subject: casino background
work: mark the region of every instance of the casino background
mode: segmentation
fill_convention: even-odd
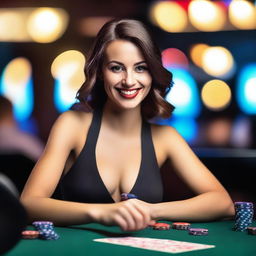
[[[218,1],[196,0],[175,1],[137,0],[64,0],[60,1],[0,0],[0,93],[8,97],[14,104],[16,117],[22,130],[35,134],[46,143],[51,127],[56,118],[74,102],[75,93],[85,79],[83,69],[88,51],[97,32],[104,22],[115,17],[127,17],[141,20],[149,27],[162,52],[164,66],[174,74],[174,85],[167,98],[176,108],[170,120],[155,120],[161,124],[173,125],[180,132],[202,160],[228,189],[235,200],[255,200],[256,194],[254,183],[256,166],[256,40],[256,1],[234,0]],[[170,197],[183,198],[189,196],[191,192],[175,177],[163,168],[165,180],[175,181],[171,187],[166,184]],[[2,157],[0,168],[8,168]],[[25,179],[29,173],[26,169],[26,176],[17,179]],[[14,171],[19,167],[13,166]]]

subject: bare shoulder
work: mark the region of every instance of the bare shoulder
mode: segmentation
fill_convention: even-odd
[[[86,112],[69,110],[61,114],[58,118],[56,122],[62,124],[69,125],[67,126],[79,125],[84,124],[91,121],[92,115],[92,113],[90,112]]]
[[[66,111],[59,116],[55,122],[51,130],[51,132],[49,137],[49,141],[55,140],[68,144],[73,148],[77,142],[78,141],[80,141],[84,139],[84,137],[80,138],[86,134],[87,134],[86,130],[87,131],[90,125],[92,118],[92,113],[77,111]]]
[[[165,140],[182,138],[181,136],[174,127],[169,126],[165,125],[152,124],[151,127],[152,131],[152,135],[160,140]]]
[[[152,136],[154,143],[158,149],[160,146],[162,152],[169,154],[167,155],[173,154],[173,152],[177,151],[177,149],[183,150],[186,148],[188,148],[188,144],[175,128],[170,126],[153,124],[151,127],[152,131]]]

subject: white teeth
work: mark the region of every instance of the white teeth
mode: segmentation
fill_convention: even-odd
[[[135,94],[137,91],[137,90],[128,91],[124,90],[120,90],[122,94],[129,95]]]

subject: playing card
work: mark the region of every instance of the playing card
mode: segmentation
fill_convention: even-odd
[[[94,241],[115,244],[119,245],[128,246],[144,249],[164,252],[171,253],[178,253],[196,250],[206,249],[215,247],[214,245],[210,245],[195,243],[179,241],[166,239],[147,238],[143,237],[122,237],[118,238],[114,237],[116,238],[108,238],[94,239]]]

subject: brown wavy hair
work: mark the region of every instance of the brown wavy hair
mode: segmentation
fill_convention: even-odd
[[[143,101],[141,106],[142,118],[149,119],[156,117],[169,118],[174,108],[171,104],[167,102],[164,98],[169,91],[172,85],[172,74],[162,66],[161,53],[152,38],[149,32],[146,28],[143,23],[137,20],[129,19],[116,19],[108,22],[103,26],[97,35],[96,39],[87,59],[85,70],[86,80],[85,82],[78,91],[76,97],[80,103],[91,110],[92,110],[99,106],[103,106],[106,100],[107,96],[104,89],[104,82],[101,77],[102,66],[105,49],[110,42],[120,39],[129,41],[136,45],[141,51],[146,61],[150,73],[152,77],[152,85],[150,91]]]

